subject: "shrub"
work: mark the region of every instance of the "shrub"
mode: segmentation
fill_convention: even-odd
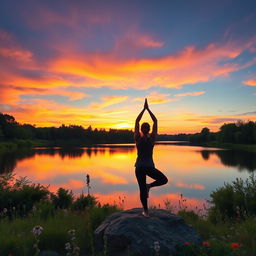
[[[74,197],[72,191],[64,189],[65,188],[59,188],[56,194],[51,194],[51,198],[53,203],[55,207],[55,208],[66,209],[70,207],[73,201]]]
[[[72,205],[72,209],[82,211],[86,208],[89,207],[94,207],[97,203],[97,201],[95,197],[90,195],[89,193],[86,197],[84,194],[81,194],[80,196],[76,198]]]
[[[15,216],[26,216],[32,209],[35,204],[40,201],[47,199],[49,194],[48,188],[39,184],[28,184],[30,183],[26,178],[14,179],[14,176],[10,174],[6,175],[0,175],[0,211],[6,209],[6,213],[10,219]]]
[[[244,219],[249,216],[256,216],[256,179],[253,173],[249,178],[244,181],[240,178],[232,182],[232,184],[224,183],[224,186],[215,190],[211,195],[212,200],[210,201],[213,205],[209,211],[209,216],[212,221],[217,221],[217,215],[222,219],[220,220],[235,219],[240,218]]]

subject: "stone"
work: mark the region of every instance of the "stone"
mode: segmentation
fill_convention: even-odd
[[[95,230],[94,235],[95,247],[96,251],[105,251],[106,255],[115,256],[138,256],[163,255],[174,256],[177,252],[177,245],[182,245],[186,242],[199,243],[202,241],[200,236],[194,229],[194,228],[186,224],[182,218],[163,209],[149,209],[150,218],[147,218],[141,215],[142,209],[138,208],[132,209],[112,214],[102,222],[102,224]]]

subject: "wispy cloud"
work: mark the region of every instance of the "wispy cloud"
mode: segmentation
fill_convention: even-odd
[[[205,188],[205,186],[198,184],[187,184],[180,182],[176,182],[175,185],[176,187],[185,188],[200,190],[204,190]]]
[[[106,97],[102,97],[102,102],[98,103],[95,103],[97,102],[91,104],[91,107],[94,108],[103,108],[108,107],[112,105],[113,105],[126,101],[128,98],[128,96],[104,96]]]
[[[252,80],[247,80],[243,82],[245,85],[252,86],[256,86],[256,79],[250,79]]]
[[[196,92],[190,92],[179,94],[174,95],[177,97],[195,96],[201,95],[206,93],[204,92],[206,91],[198,91]]]
[[[146,97],[147,99],[150,105],[151,104],[159,104],[169,102],[173,99],[171,99],[168,97],[172,94],[165,94],[154,91],[153,93],[152,91],[149,95],[145,95],[145,97],[137,97],[133,99],[133,101],[144,102],[145,100]]]

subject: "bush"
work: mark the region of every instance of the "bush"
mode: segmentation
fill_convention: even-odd
[[[71,205],[73,201],[74,197],[72,191],[64,189],[65,188],[59,188],[56,195],[54,194],[51,195],[51,197],[52,201],[55,206],[55,208],[66,209],[68,209]]]
[[[97,203],[97,201],[95,197],[90,195],[89,193],[87,196],[84,196],[84,194],[82,194],[78,197],[77,197],[72,205],[72,209],[75,210],[77,210],[82,211],[86,209],[84,208],[90,207],[94,207]]]
[[[256,216],[256,179],[253,173],[249,178],[244,181],[240,178],[232,182],[232,184],[224,183],[224,186],[215,190],[210,195],[212,199],[210,202],[214,205],[210,209],[209,214],[209,218],[213,221],[217,222],[218,215],[221,220],[227,220],[240,218],[244,219],[249,216]]]
[[[26,216],[32,209],[34,205],[38,202],[42,200],[47,200],[49,193],[48,188],[45,187],[39,184],[29,184],[30,182],[25,178],[21,178],[15,180],[13,175],[9,174],[10,175],[0,175],[0,211],[6,211],[6,214],[9,218],[13,218],[15,216]]]

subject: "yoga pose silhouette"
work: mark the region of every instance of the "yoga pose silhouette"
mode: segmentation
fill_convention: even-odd
[[[163,185],[169,182],[167,178],[163,173],[156,169],[153,160],[153,150],[157,134],[157,120],[155,116],[149,108],[148,103],[146,98],[143,109],[136,119],[135,126],[135,132],[134,136],[136,144],[137,150],[137,159],[135,165],[135,172],[139,187],[140,191],[140,198],[143,208],[142,216],[149,217],[147,199],[149,196],[149,192],[150,188]],[[143,123],[141,126],[141,134],[139,128],[139,123],[145,111],[146,109],[153,121],[153,125],[152,134],[149,133],[150,129],[150,125],[147,123]],[[155,180],[151,183],[147,184],[146,181],[146,176],[148,176]]]

